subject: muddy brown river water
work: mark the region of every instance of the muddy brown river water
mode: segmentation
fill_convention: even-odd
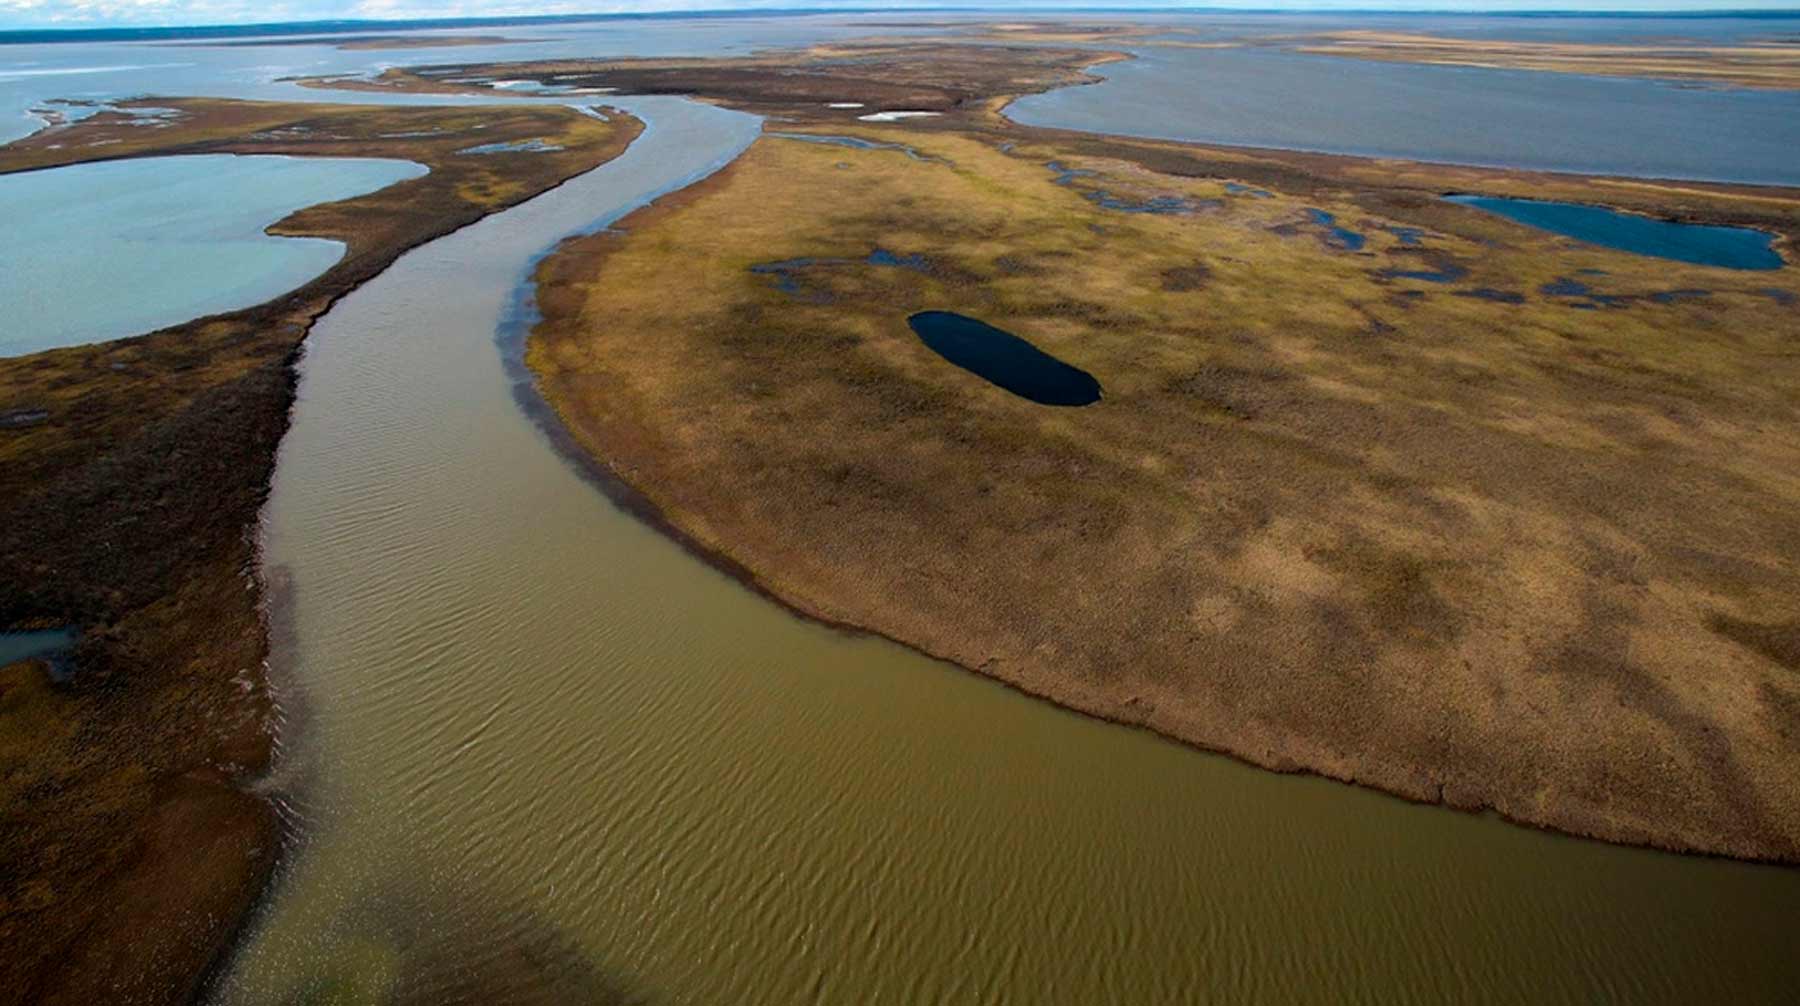
[[[650,127],[622,158],[529,203],[410,253],[331,311],[308,344],[298,405],[265,518],[267,564],[283,593],[278,675],[288,716],[279,789],[296,838],[282,874],[215,998],[226,1003],[343,1001],[512,1002],[624,999],[657,1003],[1778,1002],[1800,982],[1792,926],[1800,901],[1800,872],[1633,850],[1555,836],[1310,778],[1279,776],[1066,712],[885,642],[805,623],[719,573],[617,507],[560,454],[517,401],[500,342],[530,263],[564,234],[601,223],[728,160],[755,136],[755,119],[678,99],[630,99]]]

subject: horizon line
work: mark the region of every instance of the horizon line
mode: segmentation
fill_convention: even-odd
[[[491,27],[566,24],[621,20],[666,20],[697,17],[741,18],[867,14],[908,15],[957,13],[1062,14],[1208,14],[1263,15],[1308,14],[1327,16],[1390,15],[1519,18],[1550,17],[1720,19],[1749,17],[1775,19],[1800,18],[1800,6],[1777,8],[1658,7],[1604,10],[1560,7],[1533,9],[1489,9],[1379,6],[1334,8],[1288,6],[1238,7],[1209,4],[1178,5],[1106,4],[1012,6],[975,4],[961,5],[728,8],[698,7],[687,9],[528,15],[483,15],[377,18],[332,18],[260,22],[205,22],[183,23],[0,27],[0,44],[84,39],[88,41],[202,38],[212,35],[265,34],[273,36],[345,33],[373,28],[405,26],[413,30],[459,27]]]

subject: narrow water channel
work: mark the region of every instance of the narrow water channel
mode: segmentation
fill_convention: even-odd
[[[657,1003],[1534,1002],[1772,1001],[1800,979],[1789,941],[1800,873],[1574,841],[1308,778],[1278,776],[1065,712],[886,643],[803,623],[710,568],[614,506],[561,457],[516,402],[496,338],[530,262],[563,235],[602,222],[727,160],[755,136],[754,119],[676,98],[625,103],[650,126],[622,158],[529,203],[415,251],[334,308],[309,342],[294,425],[283,446],[265,527],[268,570],[285,588],[279,679],[288,695],[283,787],[297,840],[282,877],[215,997],[224,1003],[634,1001]]]

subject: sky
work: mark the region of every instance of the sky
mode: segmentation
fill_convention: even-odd
[[[1084,6],[1182,7],[1192,4],[1136,0],[1038,0],[1028,3],[1007,3],[1003,0],[906,0],[884,3],[879,0],[29,0],[0,0],[0,28],[223,24],[306,20],[649,12],[688,9],[753,9],[758,7],[877,6],[899,9],[918,6],[1025,7]],[[1202,0],[1201,6],[1310,9],[1355,8],[1457,10],[1504,10],[1789,9],[1800,6],[1800,0]]]

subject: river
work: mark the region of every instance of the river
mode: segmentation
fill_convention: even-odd
[[[347,989],[421,1002],[622,999],[677,1003],[1330,1001],[1689,1002],[1722,995],[1774,1001],[1800,976],[1782,934],[1800,897],[1800,873],[1576,841],[1313,779],[1275,775],[1063,711],[887,643],[804,623],[708,566],[609,502],[519,406],[497,332],[510,330],[529,264],[563,235],[602,223],[732,157],[756,132],[753,118],[673,99],[628,100],[650,127],[623,157],[538,199],[413,252],[331,310],[308,343],[298,404],[266,514],[266,559],[280,589],[285,658],[276,672],[290,711],[280,780],[298,843],[218,1000],[231,1004],[323,1000]]]

